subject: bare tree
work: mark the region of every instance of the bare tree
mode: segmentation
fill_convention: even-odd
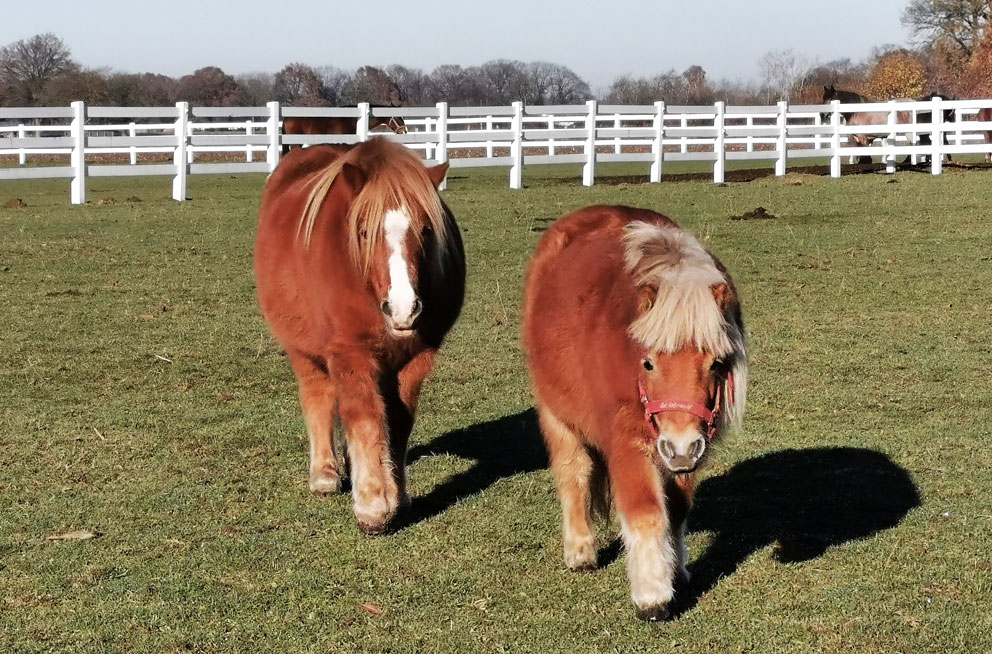
[[[706,79],[706,72],[700,65],[693,65],[686,69],[682,74],[685,84],[683,102],[687,104],[710,104],[713,100],[713,95]]]
[[[332,104],[341,104],[340,99],[345,88],[351,80],[352,75],[349,71],[333,66],[326,65],[315,68],[323,83]]]
[[[388,74],[382,69],[372,66],[363,66],[354,73],[341,91],[341,102],[350,105],[365,102],[379,105],[396,106],[400,104],[400,89]]]
[[[176,91],[177,100],[182,100],[201,106],[229,106],[235,103],[238,96],[239,90],[236,80],[216,66],[209,66],[196,70],[193,74],[184,76],[179,80]]]
[[[990,0],[911,0],[902,15],[901,23],[909,28],[920,45],[932,45],[939,41],[947,42],[970,57],[992,12]]]
[[[472,81],[461,66],[456,64],[445,64],[437,67],[429,74],[433,96],[439,101],[445,101],[451,104],[466,104],[468,99],[472,94],[471,86]]]
[[[163,75],[149,73],[141,74],[119,73],[112,73],[107,78],[107,102],[112,105],[119,106],[168,106],[174,102],[177,80]]]
[[[39,99],[45,85],[57,76],[77,68],[69,49],[62,40],[51,33],[45,33],[12,43],[0,49],[0,83],[4,88],[7,101],[13,104],[35,104]]]
[[[763,84],[766,90],[766,103],[775,100],[789,100],[791,94],[795,91],[801,91],[804,86],[803,80],[809,68],[809,64],[805,58],[795,54],[791,49],[766,52],[759,62]]]
[[[310,66],[300,63],[291,63],[275,75],[273,82],[273,92],[279,101],[288,104],[302,106],[327,106],[334,103],[334,96],[326,87],[320,75]]]
[[[515,101],[523,99],[527,85],[526,64],[520,61],[500,59],[487,62],[478,67],[480,78],[480,85],[484,88],[485,103],[496,105],[505,105]]]
[[[551,64],[548,79],[548,101],[553,104],[572,104],[583,102],[592,96],[587,82],[580,78],[576,73],[566,66],[558,64]]]
[[[90,104],[106,104],[109,100],[109,90],[107,76],[103,71],[83,69],[72,69],[64,72],[54,77],[45,84],[37,99],[40,105],[51,106],[65,105],[80,100]]]
[[[434,102],[430,95],[430,84],[427,75],[420,69],[412,69],[399,65],[391,65],[385,70],[396,85],[399,91],[400,103],[411,106],[420,106],[430,104]]]
[[[239,89],[237,104],[247,106],[261,106],[277,98],[275,87],[275,76],[269,73],[249,73],[236,76]]]

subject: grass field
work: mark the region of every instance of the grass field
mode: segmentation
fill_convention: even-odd
[[[576,168],[527,171],[525,190],[508,191],[504,171],[454,172],[445,196],[464,231],[469,264],[468,301],[425,392],[410,454],[412,512],[402,530],[374,539],[358,533],[347,495],[318,500],[307,491],[304,430],[289,364],[258,315],[251,271],[252,243],[262,176],[191,178],[188,203],[172,203],[168,180],[92,179],[88,206],[68,206],[68,181],[2,183],[0,198],[22,197],[27,206],[0,210],[0,652],[58,652],[987,652],[992,645],[992,394],[988,378],[992,354],[992,170],[853,175],[837,180],[805,175],[716,186],[702,181],[578,186]],[[674,621],[651,625],[635,620],[614,525],[602,530],[602,568],[575,575],[563,567],[558,507],[536,425],[518,337],[523,270],[542,230],[565,211],[595,203],[620,203],[659,209],[695,232],[730,267],[742,295],[750,342],[752,384],[745,430],[724,442],[703,476],[689,538],[694,583]],[[776,217],[769,220],[728,220],[760,206]],[[89,540],[49,540],[77,529],[97,534]],[[629,170],[602,166],[606,181]]]

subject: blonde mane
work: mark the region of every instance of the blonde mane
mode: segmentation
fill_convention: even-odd
[[[367,180],[352,201],[348,215],[350,253],[366,278],[369,273],[375,244],[383,237],[386,212],[397,209],[405,210],[414,222],[412,226],[415,238],[421,239],[421,226],[431,227],[437,243],[435,263],[441,270],[453,254],[448,214],[421,160],[404,146],[384,138],[374,138],[349,150],[316,174],[299,223],[298,232],[309,247],[320,212],[333,184],[346,163],[360,168]],[[420,215],[426,218],[426,225],[417,225]]]
[[[623,238],[625,263],[636,284],[658,288],[652,306],[630,325],[629,332],[632,337],[650,350],[672,353],[691,345],[724,361],[733,373],[733,383],[724,382],[722,423],[738,427],[743,417],[747,384],[747,364],[743,328],[734,315],[725,315],[711,291],[714,285],[729,282],[712,257],[695,238],[677,227],[634,220],[626,226]]]

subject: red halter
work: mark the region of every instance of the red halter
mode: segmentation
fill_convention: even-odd
[[[722,384],[718,384],[712,410],[703,405],[681,400],[650,400],[641,382],[638,379],[638,395],[643,406],[645,419],[654,434],[660,436],[659,431],[656,427],[653,418],[657,414],[676,411],[688,413],[697,417],[706,423],[706,442],[712,441],[717,432],[717,421],[721,411]],[[729,401],[733,402],[733,374],[731,371],[727,378]]]

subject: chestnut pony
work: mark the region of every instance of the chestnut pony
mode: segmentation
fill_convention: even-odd
[[[448,165],[425,168],[419,159],[403,146],[378,137],[349,149],[327,146],[297,149],[284,159],[268,181],[263,193],[255,249],[255,272],[262,313],[286,351],[297,378],[310,444],[309,488],[317,495],[338,492],[341,478],[332,439],[336,416],[345,430],[346,461],[350,464],[354,509],[360,529],[368,533],[382,533],[406,502],[405,457],[422,383],[432,367],[437,349],[459,314],[464,294],[465,270],[463,247],[456,222],[436,192]]]
[[[608,507],[610,493],[620,520],[633,603],[640,618],[655,621],[668,617],[676,573],[687,579],[684,531],[696,484],[695,472],[725,428],[741,421],[745,403],[747,368],[741,310],[734,285],[722,264],[670,219],[651,211],[617,206],[592,206],[562,217],[544,235],[528,269],[524,305],[524,343],[536,398],[537,410],[563,512],[565,563],[574,571],[596,566],[597,548],[591,509]]]

